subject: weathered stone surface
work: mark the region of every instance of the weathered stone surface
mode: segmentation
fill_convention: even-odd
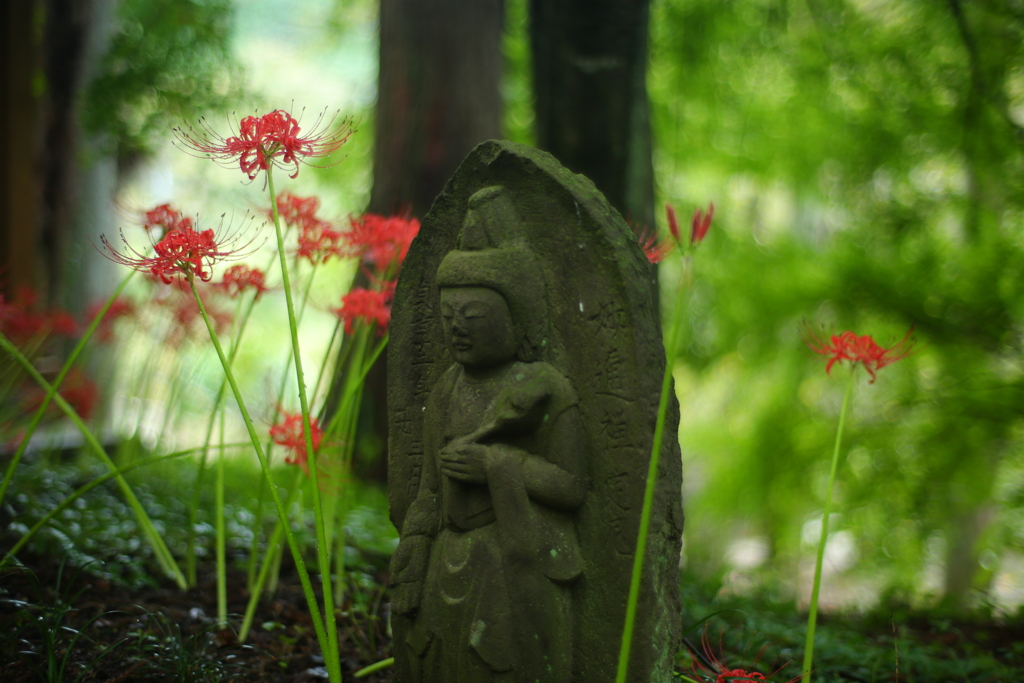
[[[654,274],[626,224],[586,178],[570,173],[548,154],[511,142],[483,142],[467,157],[429,212],[404,264],[393,307],[389,355],[389,493],[392,520],[403,538],[392,564],[395,683],[472,683],[488,681],[583,683],[614,680],[645,480],[665,360],[652,285]],[[629,681],[668,681],[679,638],[678,561],[682,526],[680,454],[675,438],[664,441]],[[673,399],[666,432],[675,435],[679,410]]]

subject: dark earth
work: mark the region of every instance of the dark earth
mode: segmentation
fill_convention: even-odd
[[[213,564],[199,567],[197,587],[183,592],[172,583],[132,591],[109,580],[97,578],[47,557],[27,555],[20,558],[24,568],[8,567],[0,575],[0,678],[6,683],[37,681],[102,681],[108,683],[135,681],[259,681],[287,683],[327,680],[327,674],[294,566],[283,565],[280,586],[273,598],[260,603],[248,643],[239,643],[236,634],[247,600],[244,570],[228,569],[228,610],[233,628],[216,628],[216,581]],[[377,614],[374,618],[346,603],[338,613],[341,665],[345,681],[390,681],[390,667],[357,679],[351,675],[365,666],[391,656],[384,609],[386,595],[376,595]],[[64,667],[63,676],[50,666]]]

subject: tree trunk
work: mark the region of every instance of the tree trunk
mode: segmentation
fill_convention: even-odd
[[[5,153],[0,169],[0,284],[0,296],[11,297],[20,286],[32,286],[36,284],[39,254],[38,239],[38,180],[33,162],[37,153],[37,126],[39,105],[37,96],[33,94],[32,78],[39,61],[39,46],[34,44],[32,26],[35,3],[25,0],[6,3],[0,14],[3,18],[1,30],[3,59],[0,65],[0,82],[2,89],[0,112],[0,135]]]
[[[40,160],[41,178],[41,242],[45,268],[45,283],[51,302],[69,290],[70,282],[66,271],[68,247],[73,230],[79,193],[77,171],[80,132],[77,123],[77,102],[82,83],[94,5],[94,1],[49,0],[45,3],[46,11],[44,42],[46,53],[44,66],[46,93],[43,119],[44,131]]]
[[[380,0],[380,56],[376,118],[373,181],[368,211],[380,214],[406,213],[422,218],[463,159],[478,143],[501,136],[502,104],[500,86],[503,63],[501,51],[504,9],[503,0]],[[386,444],[378,435],[387,435],[386,359],[383,355],[366,378],[357,434],[356,473],[362,478],[386,481]],[[340,381],[335,382],[325,413],[334,412]]]
[[[465,156],[480,142],[500,136],[502,108],[500,85],[502,66],[501,45],[504,9],[502,0],[380,0],[380,64],[373,180],[369,211],[386,214],[407,210],[421,219]]]
[[[653,173],[648,99],[646,87],[649,5],[646,0],[531,0],[530,34],[533,57],[537,145],[552,154],[571,170],[587,176],[629,222],[653,227]]]

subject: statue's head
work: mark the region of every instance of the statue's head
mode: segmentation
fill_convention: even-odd
[[[470,198],[457,248],[446,255],[438,268],[436,283],[440,289],[442,321],[449,350],[455,360],[468,367],[489,367],[515,359],[526,362],[540,360],[546,345],[547,306],[542,275],[536,258],[517,243],[516,235],[520,219],[504,188],[497,186],[480,190]]]
[[[481,370],[505,364],[516,358],[518,345],[511,313],[503,296],[495,290],[485,287],[446,287],[440,291],[442,320],[446,343],[453,358],[467,368]]]

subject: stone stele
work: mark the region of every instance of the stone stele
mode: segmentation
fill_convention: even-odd
[[[391,314],[389,360],[389,511],[401,538],[390,568],[396,683],[602,683],[614,681],[665,359],[653,282],[655,275],[626,223],[588,179],[571,173],[548,154],[516,143],[487,141],[472,151],[430,209],[404,263]],[[675,438],[664,439],[628,679],[632,682],[668,682],[680,639],[679,560],[682,527],[680,451]],[[673,397],[665,433],[677,432],[678,406]]]

